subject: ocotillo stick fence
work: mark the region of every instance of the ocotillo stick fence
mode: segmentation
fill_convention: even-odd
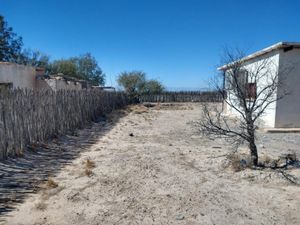
[[[147,94],[140,96],[140,102],[221,102],[222,100],[221,96],[218,92],[210,91],[204,91],[206,92],[200,91],[182,91],[178,92],[165,92],[158,94]]]
[[[110,112],[115,109],[125,106],[127,103],[127,99],[123,93],[113,92],[106,92],[98,90],[87,90],[77,91],[63,90],[55,92],[51,91],[13,90],[2,90],[0,93],[0,160],[9,157],[7,156],[21,155],[24,149],[28,144],[36,142],[42,142],[56,135],[63,134],[69,131],[73,131],[77,128],[82,128],[86,123],[95,119],[100,115]]]

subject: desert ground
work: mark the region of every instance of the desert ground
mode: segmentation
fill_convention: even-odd
[[[127,115],[122,117],[114,126],[112,122],[117,119],[119,111],[108,116],[105,125],[100,126],[96,124],[93,131],[100,134],[105,131],[105,135],[100,135],[96,143],[85,149],[71,164],[67,165],[45,183],[39,192],[31,195],[13,211],[6,216],[6,225],[55,225],[138,224],[198,224],[216,225],[225,224],[248,224],[259,225],[300,224],[300,186],[291,182],[279,172],[271,169],[257,170],[247,169],[240,171],[234,170],[228,163],[228,153],[232,151],[232,147],[221,139],[210,140],[199,133],[195,121],[201,120],[200,105],[190,103],[188,104],[162,104],[149,108],[141,106],[133,106],[125,111]],[[300,134],[295,133],[281,134],[260,133],[258,140],[260,159],[275,158],[284,153],[295,152],[299,158]],[[291,168],[286,172],[296,178],[300,178],[299,168]],[[247,147],[241,146],[241,152],[245,151]]]

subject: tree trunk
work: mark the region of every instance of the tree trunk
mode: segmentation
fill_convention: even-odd
[[[247,130],[249,137],[249,141],[248,139],[252,164],[253,166],[257,166],[258,164],[258,155],[257,148],[255,142],[255,130],[254,123],[252,119],[252,115],[251,113],[247,113],[247,117],[246,115],[247,121]]]
[[[252,141],[252,137],[249,143],[250,152],[251,154],[251,158],[253,166],[257,166],[258,164],[258,155],[257,148],[255,143],[254,136]]]

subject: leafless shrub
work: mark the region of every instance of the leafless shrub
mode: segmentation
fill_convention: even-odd
[[[211,104],[207,103],[203,104],[202,119],[199,123],[201,131],[206,135],[215,138],[224,138],[231,143],[236,146],[246,143],[248,144],[253,166],[258,166],[258,153],[256,143],[256,131],[258,128],[258,120],[265,112],[268,107],[273,103],[284,97],[288,93],[282,88],[279,94],[277,90],[278,87],[284,87],[284,81],[287,74],[291,71],[291,67],[278,70],[273,61],[269,59],[262,59],[252,64],[251,68],[245,65],[245,54],[239,50],[236,51],[226,51],[224,59],[226,65],[219,68],[223,73],[212,82],[213,87],[219,92],[222,97],[223,103],[222,105]],[[234,121],[225,114],[228,109],[232,110],[237,116],[238,120]]]

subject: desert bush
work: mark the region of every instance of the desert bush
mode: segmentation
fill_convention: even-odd
[[[118,77],[117,81],[118,83],[123,89],[127,94],[133,103],[138,103],[140,100],[141,95],[147,95],[158,94],[162,93],[165,89],[163,85],[158,81],[153,79],[149,80],[147,80],[146,75],[144,72],[140,71],[134,71],[126,72],[126,71],[121,73]]]

